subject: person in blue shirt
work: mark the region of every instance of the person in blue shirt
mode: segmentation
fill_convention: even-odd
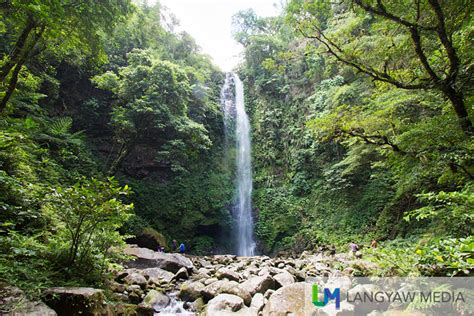
[[[184,243],[181,243],[179,247],[179,252],[181,253],[185,253],[186,248],[185,247]]]

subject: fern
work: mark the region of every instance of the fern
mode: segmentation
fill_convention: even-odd
[[[51,123],[51,124],[48,128],[48,132],[53,135],[58,136],[68,133],[72,126],[72,118],[68,117],[59,117]]]

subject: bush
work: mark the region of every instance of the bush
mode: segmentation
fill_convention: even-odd
[[[50,249],[54,256],[53,261],[59,269],[65,272],[67,276],[80,276],[95,279],[103,273],[108,264],[112,262],[117,253],[110,250],[114,247],[124,245],[124,240],[127,236],[120,235],[118,230],[126,221],[130,217],[133,204],[125,205],[118,198],[129,193],[129,187],[120,187],[116,181],[111,178],[106,181],[84,178],[72,186],[65,188],[55,188],[46,198],[47,202],[42,209],[54,225],[56,232],[52,237],[49,244]]]

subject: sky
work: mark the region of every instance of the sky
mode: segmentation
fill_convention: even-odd
[[[243,47],[232,38],[231,29],[232,16],[239,11],[251,8],[260,16],[274,16],[278,14],[280,10],[280,0],[160,0],[159,2],[177,17],[180,22],[179,31],[183,30],[190,34],[201,48],[203,52],[211,56],[215,64],[225,71],[230,71],[238,64]]]

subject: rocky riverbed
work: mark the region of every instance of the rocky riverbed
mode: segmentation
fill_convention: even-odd
[[[330,255],[321,253],[313,254],[305,252],[296,257],[283,256],[271,258],[266,256],[242,257],[231,255],[200,256],[160,253],[130,245],[125,252],[136,259],[126,264],[126,269],[115,272],[114,279],[107,284],[108,290],[102,290],[87,288],[54,288],[46,290],[39,315],[207,315],[211,316],[224,315],[353,315],[358,307],[343,300],[338,311],[329,305],[323,308],[316,308],[311,301],[311,286],[315,283],[335,288],[365,290],[352,284],[349,276],[369,274],[377,267],[372,263],[358,259],[353,259],[345,254]]]

